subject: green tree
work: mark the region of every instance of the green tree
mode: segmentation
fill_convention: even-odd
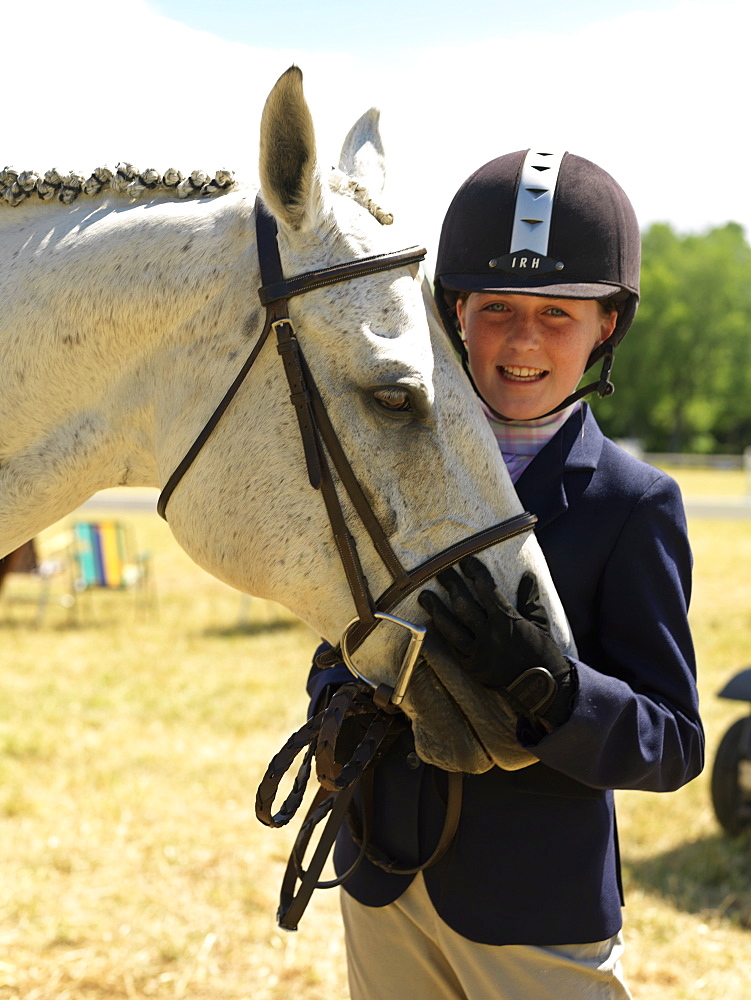
[[[694,451],[738,451],[751,442],[751,251],[740,224],[730,223],[701,234],[679,235],[667,224],[654,224],[643,236],[641,303],[633,328],[617,351],[613,374],[616,386],[614,397],[594,403],[602,428],[611,436],[640,438],[647,450]]]

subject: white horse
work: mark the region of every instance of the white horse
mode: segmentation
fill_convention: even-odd
[[[220,197],[185,200],[168,190],[147,191],[138,179],[123,194],[112,187],[72,200],[70,178],[51,202],[23,195],[35,182],[11,175],[6,202],[0,217],[0,555],[13,549],[107,486],[164,486],[235,376],[262,329],[253,193],[237,185]],[[426,284],[414,267],[403,267],[311,291],[290,301],[290,314],[334,425],[360,483],[402,564],[409,568],[473,533],[522,511],[491,434],[437,320]],[[332,538],[324,505],[309,484],[294,411],[278,354],[272,345],[265,345],[247,379],[169,501],[169,526],[180,545],[201,567],[240,590],[281,602],[334,644],[353,615],[352,599]],[[260,193],[276,222],[285,277],[391,249],[382,222],[391,220],[373,204],[383,190],[384,170],[377,111],[362,116],[344,141],[339,170],[325,178],[316,165],[314,132],[297,67],[282,75],[268,98],[261,125]],[[420,757],[452,771],[481,772],[494,764],[517,768],[535,759],[498,746],[497,725],[509,725],[501,706],[462,675],[437,677],[421,662],[402,706],[411,718]],[[561,647],[572,650],[570,633],[537,543],[529,532],[484,552],[483,559],[503,589],[513,596],[523,570],[535,572]],[[370,678],[393,683],[404,635],[379,630],[358,651],[358,665]],[[391,582],[357,519],[349,517],[363,566],[375,593]],[[415,623],[425,618],[413,594],[396,610]]]

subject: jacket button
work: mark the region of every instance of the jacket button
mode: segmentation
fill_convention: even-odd
[[[412,769],[416,769],[421,766],[422,762],[415,751],[413,751],[407,754],[406,759],[408,766]]]

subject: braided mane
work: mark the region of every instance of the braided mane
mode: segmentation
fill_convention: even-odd
[[[392,213],[387,212],[372,200],[366,188],[356,180],[336,169],[332,169],[329,178],[329,186],[333,192],[345,195],[353,199],[364,208],[382,225],[389,225],[393,223],[394,218]]]
[[[43,201],[57,201],[69,205],[81,195],[93,197],[108,190],[132,199],[138,198],[147,193],[167,191],[182,199],[198,196],[209,197],[228,192],[235,187],[234,172],[226,169],[218,170],[213,177],[201,170],[196,170],[187,176],[172,167],[163,174],[152,168],[140,171],[130,163],[119,163],[115,169],[104,166],[96,168],[88,178],[76,173],[62,174],[54,168],[40,175],[33,171],[20,171],[8,166],[0,172],[0,206],[16,207],[35,195]],[[366,188],[337,169],[331,169],[328,180],[332,191],[351,198],[368,211],[381,225],[391,225],[394,216],[372,200]]]
[[[62,174],[54,168],[41,175],[33,171],[18,171],[9,166],[0,172],[0,205],[16,207],[35,195],[43,201],[58,201],[69,205],[82,194],[93,197],[107,190],[133,198],[161,190],[169,191],[181,199],[197,196],[206,197],[227,192],[234,187],[234,172],[220,169],[213,177],[201,170],[195,170],[187,177],[172,167],[162,175],[152,167],[142,172],[129,163],[120,163],[113,169],[105,166],[96,168],[88,178],[76,173]]]

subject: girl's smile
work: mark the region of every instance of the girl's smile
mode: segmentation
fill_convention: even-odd
[[[503,377],[510,379],[512,381],[531,381],[536,380],[545,376],[548,373],[539,369],[531,369],[527,367],[507,366],[500,366],[500,370]]]

